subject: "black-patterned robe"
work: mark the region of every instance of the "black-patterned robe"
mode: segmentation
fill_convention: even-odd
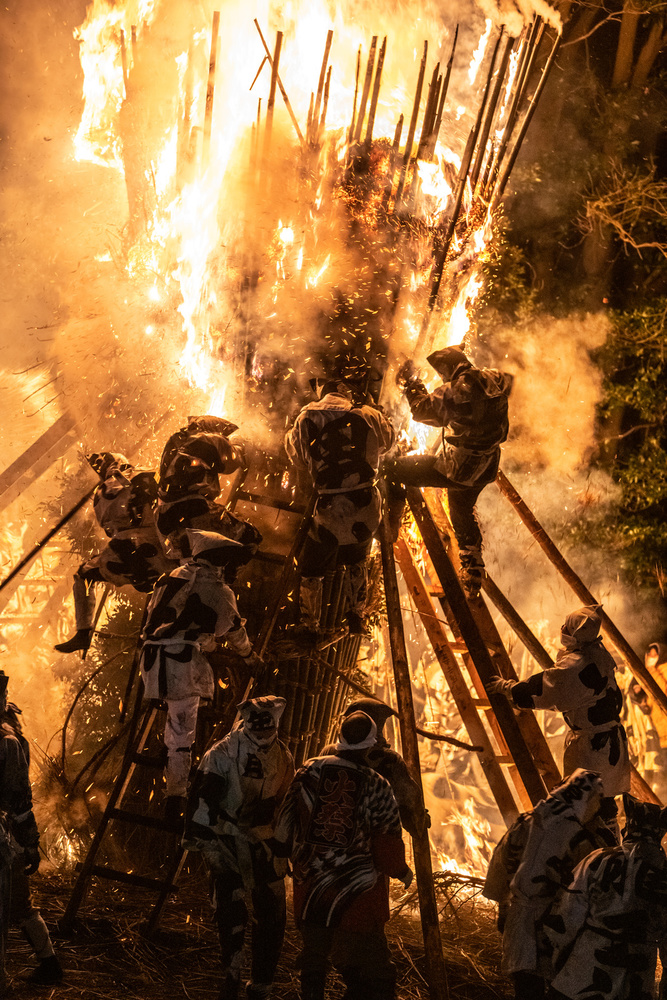
[[[554,949],[554,975],[552,986],[559,994],[572,1000],[654,1000],[657,951],[667,943],[667,858],[658,842],[631,839],[612,849],[598,850],[588,856],[576,869],[571,884],[559,899],[549,919],[548,933]]]
[[[370,542],[381,521],[381,499],[375,482],[381,456],[391,448],[394,440],[393,427],[378,408],[368,405],[355,406],[346,396],[333,392],[303,407],[285,438],[285,447],[289,458],[296,466],[307,470],[319,496],[310,532],[312,539],[325,543],[332,538],[340,547]]]
[[[602,787],[598,775],[578,769],[528,813],[521,814],[495,848],[488,870],[483,893],[488,898],[498,902],[504,922],[502,967],[505,973],[529,972],[548,979],[551,973],[551,946],[544,933],[544,920],[554,899],[569,882],[575,865],[596,848],[613,844],[613,835],[602,823],[590,824],[602,799]]]

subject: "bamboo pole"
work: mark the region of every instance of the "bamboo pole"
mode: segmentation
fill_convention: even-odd
[[[361,132],[365,116],[367,100],[370,89],[375,61],[375,55],[377,46],[378,36],[373,36],[369,53],[361,99],[360,102],[358,116],[355,128],[354,140],[357,144],[360,140]]]
[[[491,208],[493,209],[502,197],[516,160],[535,111],[540,97],[545,86],[552,66],[560,47],[562,36],[558,35],[553,45],[524,117],[520,130],[507,163],[490,199]]]
[[[386,51],[387,37],[385,36],[381,46],[376,69],[367,127],[365,141],[366,146],[370,147],[379,97],[381,80]]]
[[[552,540],[502,471],[498,471],[496,482],[501,492],[516,510],[520,518],[562,577],[585,605],[598,604],[597,600],[561,554]],[[667,696],[648,669],[606,613],[601,609],[602,631],[626,663],[633,674],[651,695],[662,711],[667,715]]]
[[[321,66],[313,115],[313,130],[317,131],[320,115],[321,104],[323,95],[328,63],[333,37],[333,30],[329,29],[327,35],[324,54]],[[311,136],[311,142],[316,142],[318,137],[315,134]]]
[[[415,94],[403,161],[394,203],[394,213],[400,207],[408,166],[412,153],[412,149],[421,100],[428,50],[428,42],[425,41]]]
[[[202,164],[205,169],[209,160],[215,83],[220,17],[220,11],[213,11],[211,43],[207,84],[203,137],[203,143]]]
[[[276,81],[285,105],[302,147],[305,147],[306,143],[285,89],[280,77],[277,73]],[[258,32],[267,56],[270,65],[272,65],[272,57],[269,49],[257,19],[254,19],[254,23]]]
[[[357,104],[360,72],[361,60],[361,45],[360,45],[357,53],[357,57],[354,94],[352,116],[350,127],[348,133],[348,145],[352,144],[356,124]]]
[[[457,24],[450,54],[441,91],[440,99],[431,141],[428,152],[432,158],[438,139],[447,95],[458,37],[459,25]]]
[[[390,538],[387,513],[385,512],[379,531],[389,634],[400,726],[402,752],[411,775],[419,788],[423,806],[423,793],[417,736],[414,728],[415,718],[411,684],[400,604],[400,599],[393,548]],[[445,967],[434,888],[429,838],[425,823],[413,838],[413,850],[426,962],[427,980],[431,1000],[445,1000],[448,996]]]
[[[544,670],[554,665],[552,659],[534,634],[516,611],[508,599],[500,590],[492,579],[487,574],[482,582],[482,589],[512,629],[536,662]]]
[[[266,114],[263,147],[263,159],[265,165],[269,156],[272,132],[279,64],[283,38],[283,33],[277,30],[275,47],[273,57],[271,61],[271,73],[270,88]]]
[[[480,174],[483,161],[487,152],[488,141],[496,111],[510,56],[514,43],[514,39],[508,38],[503,52],[493,88],[488,104],[484,122],[478,144],[477,153],[470,175],[471,190],[475,191]]]
[[[332,72],[332,67],[329,66],[327,74],[324,92],[322,111],[320,117],[318,137],[318,143],[320,140],[321,135],[324,130],[325,126],[330,90],[330,84]]]

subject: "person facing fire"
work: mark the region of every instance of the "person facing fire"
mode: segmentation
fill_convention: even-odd
[[[451,522],[458,546],[461,568],[461,582],[468,596],[478,596],[483,577],[482,537],[475,513],[475,506],[480,493],[497,475],[500,459],[500,446],[509,436],[508,401],[514,377],[494,369],[481,369],[473,366],[460,345],[439,350],[428,356],[427,361],[442,378],[443,384],[429,394],[412,361],[407,361],[398,369],[397,382],[404,390],[414,421],[442,428],[442,452],[438,454],[400,457],[387,464],[383,472],[393,485],[446,488]]]
[[[166,558],[155,526],[154,507],[157,497],[157,486],[153,472],[134,468],[122,454],[103,452],[88,455],[87,460],[101,480],[93,495],[93,508],[97,521],[110,540],[101,552],[80,565],[74,577],[73,590],[76,632],[72,638],[53,647],[58,651],[65,653],[88,650],[92,638],[95,606],[95,583],[106,582],[119,587],[129,585],[144,593],[150,592],[158,578],[175,564]]]
[[[242,724],[208,750],[200,763],[189,799],[184,845],[190,850],[201,851],[211,875],[212,901],[220,942],[223,976],[220,1000],[236,1000],[240,987],[245,929],[249,918],[246,897],[251,897],[253,909],[251,952],[251,978],[246,987],[246,996],[258,1000],[269,997],[284,937],[286,918],[285,876],[287,867],[284,861],[274,857],[271,847],[275,819],[294,774],[294,764],[290,752],[278,738],[278,725],[286,704],[284,697],[265,696],[244,701],[238,707]]]
[[[7,700],[8,676],[0,670],[0,932],[6,940],[8,923],[20,925],[39,962],[38,966],[28,978],[35,985],[54,986],[61,982],[63,973],[60,963],[54,952],[48,928],[32,901],[29,884],[29,876],[37,872],[40,863],[39,834],[32,809],[32,794],[29,776],[30,750],[19,720],[20,710]],[[0,969],[0,992],[5,993],[4,944],[0,949],[2,965]]]
[[[309,638],[319,630],[324,575],[339,564],[348,567],[347,623],[352,633],[363,634],[366,629],[364,618],[367,586],[367,559],[374,535],[380,525],[382,502],[376,482],[380,457],[392,447],[395,433],[388,420],[375,405],[354,402],[355,382],[342,377],[314,381],[320,397],[303,407],[285,438],[285,447],[290,461],[298,468],[307,470],[317,494],[316,504],[310,530],[299,559],[301,577],[300,598],[301,624]]]
[[[613,797],[630,790],[630,764],[625,730],[620,720],[623,699],[615,678],[616,663],[604,646],[600,635],[601,619],[599,613],[601,605],[584,606],[568,615],[561,629],[561,646],[554,667],[533,675],[523,682],[495,679],[488,689],[507,696],[515,707],[523,709],[551,709],[561,712],[570,731],[565,742],[563,769],[566,775],[581,767],[593,770],[601,774],[609,809],[613,812]]]
[[[389,783],[368,764],[367,751],[374,746],[377,732],[374,721],[363,712],[354,712],[343,720],[334,753],[312,759],[299,769],[286,796],[276,824],[275,853],[292,858],[294,915],[304,943],[300,959],[302,1000],[324,1000],[329,955],[346,984],[348,1000],[391,1000],[395,995],[396,974],[383,929],[389,917],[389,877],[401,880],[407,890],[414,875],[406,863],[398,807]]]
[[[389,782],[398,805],[402,826],[412,837],[430,826],[430,817],[424,806],[421,790],[410,775],[405,761],[390,745],[384,733],[384,725],[393,712],[389,706],[379,700],[367,697],[353,700],[346,708],[343,714],[347,717],[355,712],[365,712],[376,724],[376,743],[367,751],[366,758],[369,765]],[[322,749],[320,756],[325,756],[335,753],[335,745],[331,744]]]
[[[545,923],[552,903],[569,883],[575,866],[592,851],[602,847],[614,847],[615,839],[599,814],[603,799],[603,787],[599,774],[578,768],[530,812],[521,814],[505,834],[493,852],[482,893],[485,897],[498,903],[498,928],[502,935],[502,968],[514,981],[516,1000],[543,1000],[546,985],[552,974],[550,944],[545,932]]]
[[[253,650],[237,607],[235,595],[226,580],[234,574],[238,562],[245,560],[247,554],[241,544],[218,533],[188,529],[187,534],[191,555],[169,574],[159,580],[148,605],[140,655],[140,667],[146,698],[165,700],[168,712],[164,737],[167,753],[166,780],[167,814],[175,817],[187,791],[191,762],[191,747],[194,740],[200,699],[212,699],[214,692],[214,674],[206,655],[222,639],[246,661],[248,675],[262,663]]]
[[[649,1000],[654,997],[658,947],[664,963],[667,940],[667,858],[660,842],[667,832],[667,809],[653,803],[640,802],[626,793],[623,797],[626,824],[620,846],[593,851],[579,864],[567,889],[557,900],[547,922],[547,930],[554,952],[553,960],[554,974],[547,1000],[574,1000],[581,997],[590,997],[596,1000]]]
[[[214,502],[221,492],[220,475],[228,475],[244,466],[243,448],[238,444],[230,442],[229,436],[239,428],[226,419],[209,415],[188,417],[188,425],[171,435],[164,447],[159,468],[156,523],[167,553],[175,559],[187,557],[187,529],[218,531],[243,543],[258,545],[262,537],[250,537],[254,529],[245,522],[235,518],[223,507]]]

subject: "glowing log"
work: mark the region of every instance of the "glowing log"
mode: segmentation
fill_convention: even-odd
[[[515,509],[521,519],[559,573],[585,605],[591,605],[599,603],[580,578],[561,554],[550,537],[502,471],[498,471],[496,482],[501,492]],[[663,712],[667,715],[667,696],[645,665],[605,612],[601,609],[602,631],[626,663],[635,677],[650,694]]]
[[[384,588],[386,600],[388,627],[399,717],[402,751],[412,777],[420,790],[423,806],[423,792],[410,673],[408,664],[393,546],[390,540],[388,517],[386,511],[379,532],[381,546]],[[413,851],[425,953],[428,986],[431,1000],[446,1000],[448,993],[445,967],[434,888],[430,844],[425,823],[413,838]]]

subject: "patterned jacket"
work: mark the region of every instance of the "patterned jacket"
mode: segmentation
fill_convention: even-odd
[[[499,903],[503,933],[503,970],[508,974],[524,971],[548,977],[551,971],[551,947],[544,933],[544,919],[560,890],[568,885],[575,865],[596,848],[614,845],[613,836],[607,827],[592,818],[601,801],[602,785],[595,773],[578,770],[555,789],[529,813],[521,814],[494,849],[482,894]]]
[[[508,399],[512,385],[512,376],[493,369],[481,369],[462,364],[456,368],[450,381],[446,382],[430,394],[421,380],[413,379],[406,386],[406,394],[413,418],[418,422],[443,428],[443,453],[436,462],[436,468],[454,482],[462,486],[492,482],[497,474],[500,458],[500,446],[507,438],[509,428],[508,415]]]
[[[659,842],[626,839],[620,847],[592,852],[575,870],[571,884],[559,899],[549,919],[548,933],[554,948],[554,988],[567,998],[592,997],[601,1000],[651,1000],[655,995],[655,975],[658,946],[664,962],[667,939],[667,858]]]
[[[323,399],[309,403],[299,413],[293,426],[285,437],[285,447],[289,458],[295,465],[308,471],[319,494],[349,492],[370,487],[374,483],[378,470],[380,457],[392,447],[394,440],[393,427],[378,408],[365,404],[358,407],[340,393],[328,393]]]
[[[109,538],[113,538],[124,532],[135,532],[139,529],[148,528],[154,532],[154,517],[153,510],[157,497],[157,486],[153,472],[125,467],[122,472],[117,465],[111,465],[104,481],[99,484],[93,495],[93,506],[96,519]]]
[[[294,906],[296,919],[320,926],[366,926],[385,923],[389,916],[387,876],[399,877],[406,867],[398,808],[389,783],[371,768],[338,755],[313,758],[299,769],[289,790],[278,818],[275,839],[292,858],[294,882]]]
[[[3,721],[0,725],[0,864],[11,864],[10,843],[12,837],[21,848],[37,848],[39,843],[39,835],[32,808],[32,794],[29,776],[29,766],[22,745],[24,738],[17,735],[9,721]]]
[[[212,500],[220,494],[219,474],[227,475],[241,465],[240,449],[229,442],[228,437],[238,427],[222,418],[202,417],[192,419],[186,428],[182,428],[171,436],[164,447],[160,462],[158,492],[161,501],[172,501],[197,494]]]
[[[140,662],[146,697],[178,699],[196,695],[211,699],[214,692],[213,672],[204,653],[213,647],[213,639],[225,636],[232,647],[243,656],[250,654],[251,646],[238,611],[234,593],[222,580],[222,570],[191,559],[158,581],[148,605]]]

